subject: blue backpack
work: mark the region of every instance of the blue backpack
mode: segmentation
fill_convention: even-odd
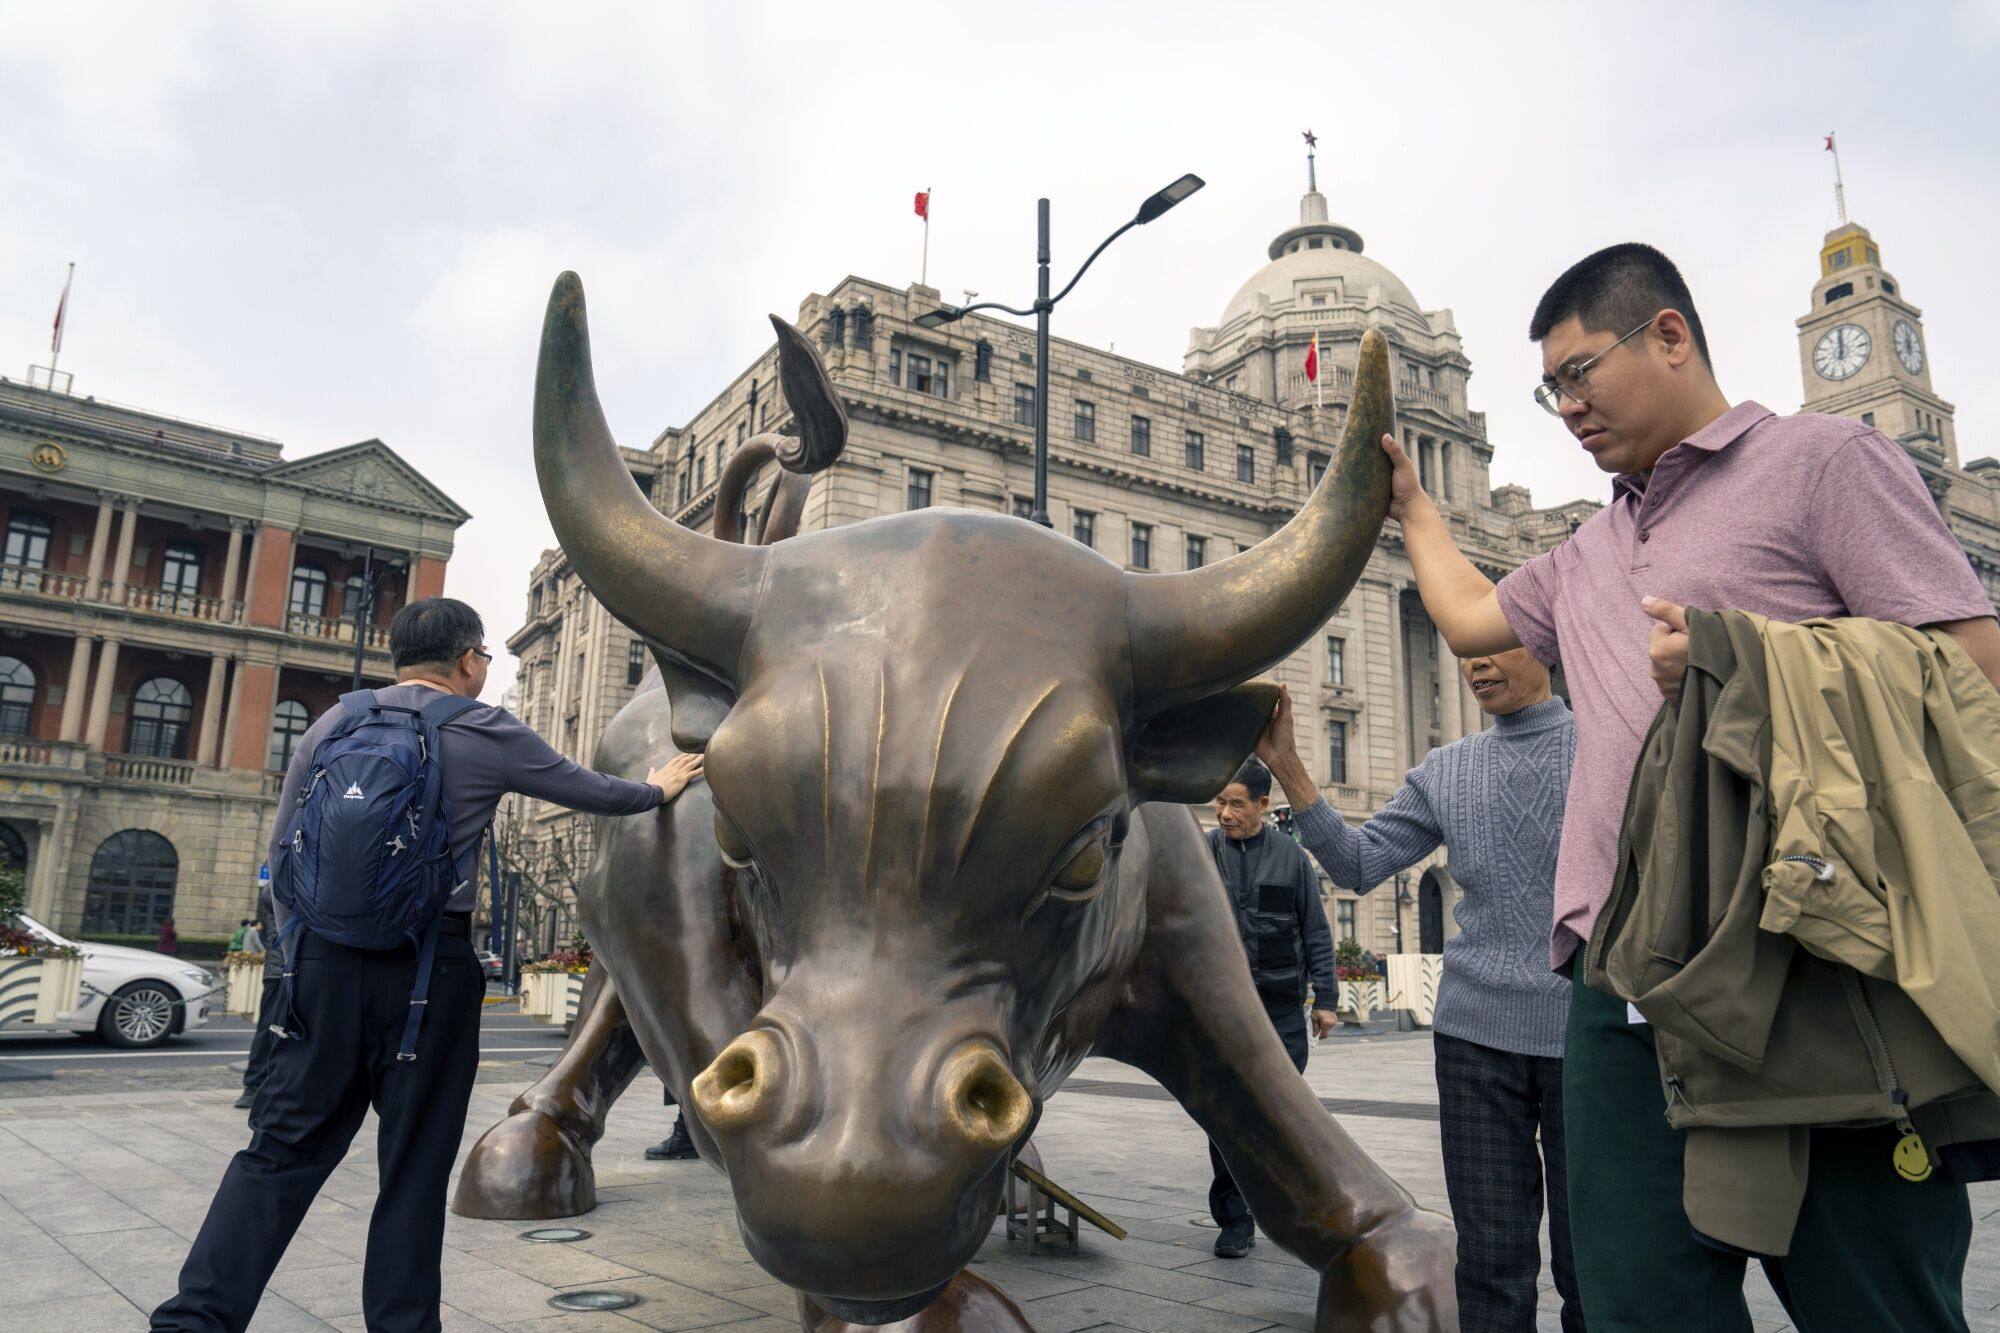
[[[280,1038],[305,1037],[294,1004],[297,938],[308,930],[331,942],[362,950],[392,950],[408,942],[419,945],[419,963],[397,1060],[411,1062],[427,994],[443,908],[458,883],[449,847],[450,809],[442,790],[437,730],[478,703],[462,696],[442,695],[419,709],[382,704],[371,690],[341,696],[342,715],[313,752],[309,779],[287,821],[272,868],[273,896],[290,914],[276,941],[285,961],[278,1015],[270,1030]]]

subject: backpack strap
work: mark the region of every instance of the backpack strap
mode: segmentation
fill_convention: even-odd
[[[428,1003],[428,991],[440,929],[441,916],[434,916],[425,930],[420,949],[417,970],[401,1041],[396,1058],[398,1062],[412,1062],[416,1059],[415,1048],[424,1011]]]
[[[426,725],[434,729],[444,726],[471,709],[481,706],[479,700],[453,694],[443,694],[425,704],[419,711],[419,716]]]
[[[297,955],[303,939],[303,917],[294,912],[279,930],[271,947],[277,948],[283,961],[277,1013],[268,1022],[269,1030],[280,1039],[303,1038],[307,1035],[296,1011],[295,976],[298,960]]]

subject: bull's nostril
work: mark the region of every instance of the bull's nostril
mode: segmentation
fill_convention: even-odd
[[[998,1054],[985,1045],[963,1047],[947,1060],[941,1072],[940,1084],[947,1124],[972,1146],[997,1151],[1013,1144],[1027,1127],[1031,1114],[1030,1097]]]
[[[745,1124],[776,1103],[781,1065],[777,1040],[769,1031],[754,1030],[737,1037],[693,1082],[689,1091],[703,1122],[712,1130],[724,1130]]]

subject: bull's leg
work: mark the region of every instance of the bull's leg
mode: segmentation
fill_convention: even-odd
[[[1257,997],[1205,843],[1186,812],[1150,805],[1144,812],[1153,841],[1146,939],[1126,997],[1110,1022],[1100,1053],[1134,1064],[1160,1081],[1219,1146],[1261,1229],[1322,1274],[1316,1333],[1388,1330],[1429,1333],[1458,1328],[1454,1284],[1455,1236],[1448,1219],[1423,1209],[1339,1127],[1296,1072]]]
[[[601,963],[594,963],[585,981],[577,1020],[559,1058],[544,1076],[514,1099],[507,1118],[488,1130],[473,1147],[463,1167],[451,1207],[460,1215],[483,1218],[536,1219],[570,1216],[590,1211],[596,1204],[591,1149],[603,1134],[610,1107],[646,1063],[627,1020],[615,983]]]
[[[805,1333],[1035,1333],[1023,1311],[995,1285],[970,1269],[961,1271],[932,1304],[914,1316],[872,1329],[854,1325],[829,1314],[803,1293],[798,1296],[801,1326]]]

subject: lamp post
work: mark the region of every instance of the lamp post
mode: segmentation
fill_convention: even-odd
[[[1396,948],[1398,954],[1405,953],[1403,919],[1404,909],[1408,900],[1407,893],[1408,875],[1406,871],[1399,871],[1394,878],[1394,897],[1393,901]]]
[[[958,307],[942,306],[915,318],[918,325],[932,330],[981,310],[992,309],[1022,317],[1032,314],[1036,319],[1036,374],[1034,428],[1034,494],[1032,520],[1045,527],[1052,526],[1047,512],[1048,374],[1050,314],[1105,249],[1127,230],[1154,220],[1205,186],[1203,179],[1188,173],[1144,200],[1133,217],[1111,233],[1091,253],[1067,284],[1051,297],[1050,201],[1045,197],[1037,201],[1037,296],[1029,310],[1016,309],[998,302],[986,302]]]

